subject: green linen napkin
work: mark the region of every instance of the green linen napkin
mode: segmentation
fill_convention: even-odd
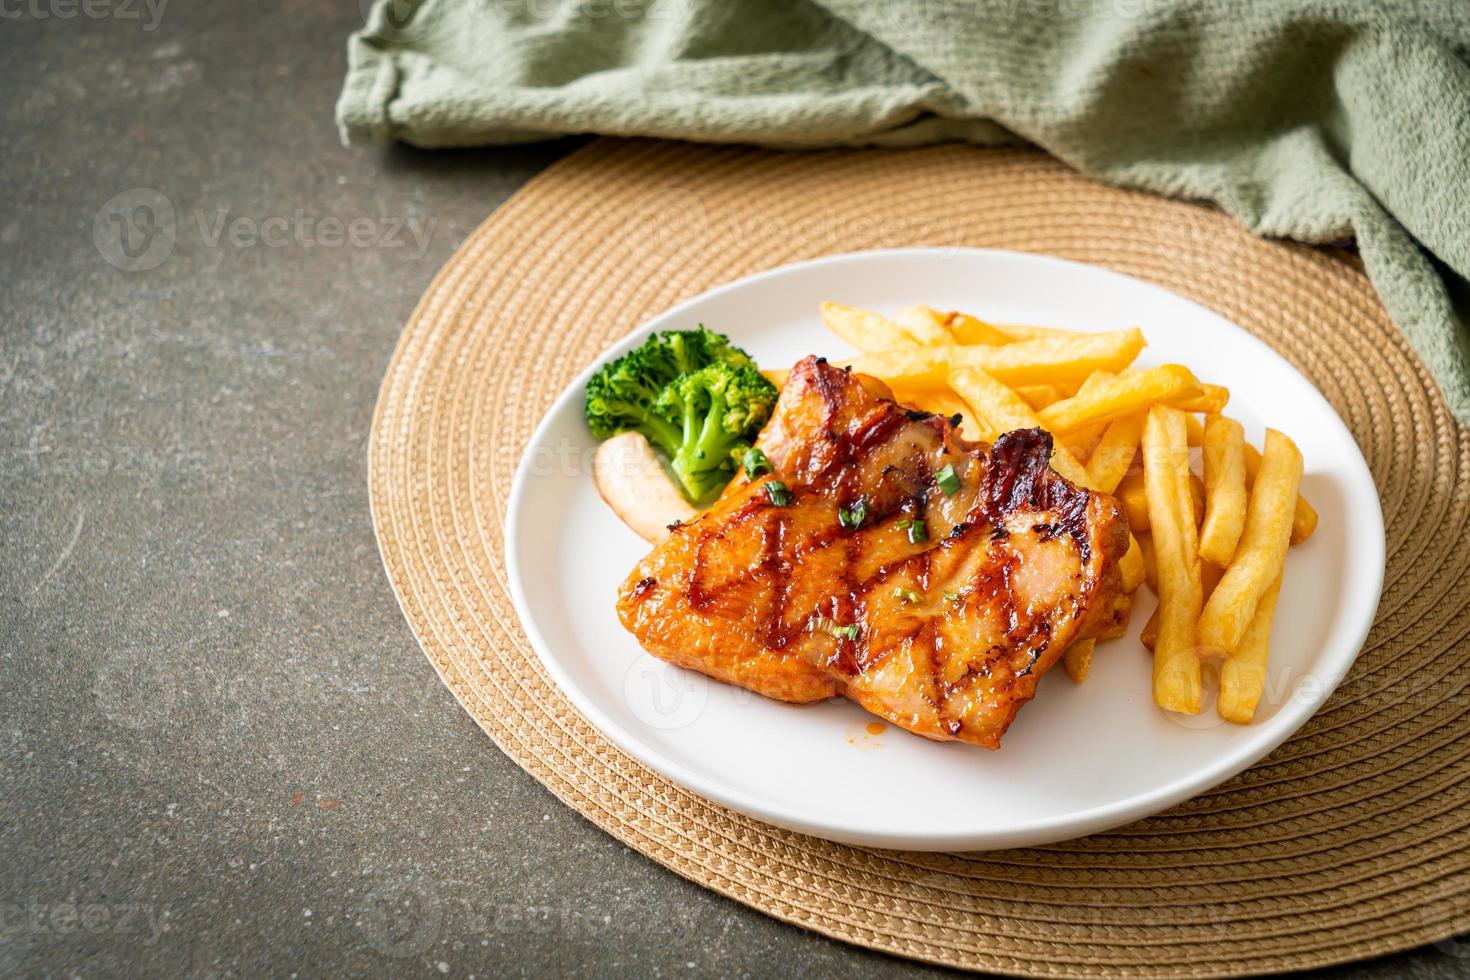
[[[952,139],[987,144],[1031,142],[1100,180],[1174,196],[1213,201],[1257,234],[1321,243],[1354,238],[1385,305],[1440,382],[1458,419],[1470,419],[1470,0],[418,0],[379,0],[349,44],[349,72],[336,112],[345,141],[399,140],[426,147],[519,142],[587,132],[777,146],[912,145]]]

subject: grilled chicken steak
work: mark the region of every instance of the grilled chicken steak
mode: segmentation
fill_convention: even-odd
[[[1039,429],[1010,432],[989,447],[960,439],[950,419],[906,409],[887,396],[883,384],[808,357],[791,370],[774,413],[757,442],[774,471],[734,483],[709,511],[679,526],[640,563],[622,586],[617,608],[622,622],[654,656],[777,699],[803,703],[843,694],[885,720],[931,739],[965,741],[992,749],[1068,644],[1106,632],[1120,588],[1118,563],[1128,544],[1127,523],[1113,497],[1076,487],[1050,469],[1051,438]]]

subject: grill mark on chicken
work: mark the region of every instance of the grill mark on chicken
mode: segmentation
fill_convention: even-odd
[[[761,633],[768,647],[777,650],[783,650],[790,640],[781,628],[785,621],[790,585],[791,563],[784,554],[785,523],[778,519],[772,519],[771,511],[767,511],[765,528],[762,537],[762,567],[773,582],[773,600],[770,611],[761,625]]]
[[[904,422],[904,416],[897,413],[885,412],[873,416],[860,428],[844,438],[849,456],[853,456],[891,438]]]
[[[853,565],[860,557],[858,539],[855,534],[845,534],[840,545],[845,551],[845,561],[841,570],[842,587],[834,597],[834,622],[840,626],[848,627],[859,624],[857,612],[860,606],[860,599],[853,582]],[[860,625],[858,637],[840,636],[836,648],[837,654],[830,665],[846,676],[856,675],[862,651],[866,651],[866,638]]]
[[[1050,470],[1051,439],[1039,429],[1008,433],[987,449],[960,440],[950,419],[907,410],[874,395],[849,374],[810,357],[793,368],[773,419],[758,442],[792,495],[788,506],[775,507],[760,484],[735,486],[711,511],[681,526],[633,572],[618,605],[623,622],[653,654],[774,697],[801,702],[843,693],[884,718],[931,738],[959,738],[992,748],[1064,646],[1099,631],[1084,614],[1096,607],[1110,607],[1117,588],[1116,562],[1126,544],[1126,524],[1112,499],[1074,487]],[[953,464],[963,486],[952,498],[935,487],[934,472]],[[842,527],[837,512],[862,498],[869,511],[857,529]],[[915,543],[894,523],[904,517],[929,521],[927,541]],[[961,590],[960,602],[939,602],[932,592],[952,584]],[[917,606],[893,594],[895,579],[921,596]],[[1057,597],[1019,601],[1023,592],[1050,587]],[[899,655],[907,658],[895,675],[888,665]],[[1037,565],[1020,581],[1023,560]],[[857,626],[855,639],[834,627]],[[809,607],[794,608],[798,591]]]
[[[783,649],[794,637],[810,630],[813,622],[827,617],[836,625],[851,625],[856,609],[867,595],[884,587],[890,579],[918,565],[915,577],[926,590],[935,549],[920,551],[883,566],[862,582],[853,582],[851,573],[862,551],[858,533],[837,527],[810,538],[807,555],[831,546],[840,538],[847,555],[842,569],[843,588],[833,595],[834,605],[828,617],[819,609],[810,612],[795,629],[785,626],[792,563],[782,558],[782,546],[789,526],[780,513],[786,509],[758,503],[734,514],[733,523],[757,516],[767,517],[760,570],[772,580],[774,601],[759,631],[773,649]],[[1010,578],[1016,559],[1012,556],[985,570],[987,602],[996,603],[1003,612],[1007,639],[1014,644],[1024,644],[1038,628],[1051,632],[1044,620],[1034,624],[1023,621],[1015,609]],[[751,579],[743,576],[710,590],[699,585],[706,547],[723,539],[722,532],[702,535],[690,590],[691,605],[706,609],[726,591],[746,585]],[[880,659],[868,656],[868,646],[861,634],[858,640],[838,640],[843,655],[833,665],[850,675],[857,671],[856,661],[868,666]],[[935,547],[949,547],[976,527],[960,523],[953,534]],[[875,530],[890,517],[907,512],[901,509],[864,523],[864,528]],[[635,587],[635,598],[644,593],[656,580],[644,577]],[[1004,528],[995,528],[990,540],[1004,540],[1008,535]],[[1045,643],[1033,654],[1024,674],[1045,648]],[[862,648],[862,656],[849,648]],[[909,498],[922,504],[924,497]]]

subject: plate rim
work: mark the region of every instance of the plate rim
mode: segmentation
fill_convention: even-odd
[[[1356,438],[1316,385],[1270,345],[1218,311],[1156,283],[1102,266],[1043,253],[958,246],[925,247],[919,246],[834,253],[766,269],[716,285],[644,319],[634,329],[603,348],[564,388],[540,418],[517,462],[505,513],[503,538],[507,584],[521,628],[544,669],[581,714],[624,753],[687,790],[750,817],[790,830],[849,845],[925,851],[997,850],[1057,843],[1098,833],[1149,817],[1212,789],[1260,761],[1298,732],[1324,705],[1360,655],[1381,603],[1386,557],[1386,537],[1379,491]],[[1351,652],[1328,673],[1316,674],[1318,695],[1301,701],[1296,719],[1183,778],[1144,793],[1091,808],[991,830],[913,834],[843,828],[805,816],[791,808],[749,796],[671,758],[604,713],[563,668],[530,613],[520,558],[520,537],[533,447],[543,443],[551,426],[569,402],[581,398],[587,381],[608,359],[627,351],[659,321],[676,318],[697,304],[764,281],[798,275],[811,268],[847,262],[919,255],[953,258],[957,254],[1020,260],[1110,277],[1192,305],[1217,318],[1288,368],[1320,403],[1353,453],[1350,458],[1370,489],[1372,527],[1359,528],[1371,550],[1372,602],[1361,607],[1351,630]]]

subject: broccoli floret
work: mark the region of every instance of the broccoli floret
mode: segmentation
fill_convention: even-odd
[[[725,335],[709,330],[702,323],[693,331],[668,331],[653,335],[640,349],[647,351],[647,356],[663,367],[673,377],[691,373],[712,364],[727,364],[735,367],[754,366],[754,362],[745,351],[733,345]]]
[[[734,468],[733,451],[744,448],[768,419],[778,391],[759,373],[750,357],[724,336],[700,326],[697,330],[665,332],[653,335],[643,345],[604,367],[591,378],[587,386],[586,417],[593,434],[602,439],[623,431],[639,431],[668,458],[686,496],[693,502],[701,502],[731,478]]]
[[[654,445],[671,452],[678,446],[682,434],[673,424],[657,412],[655,405],[662,390],[680,376],[649,353],[651,342],[604,367],[589,380],[586,391],[585,415],[590,428],[597,438],[604,439],[623,431],[640,431]]]
[[[607,365],[590,380],[587,387],[586,418],[593,432],[600,439],[627,430],[642,431],[654,444],[664,444],[669,441],[657,422],[651,424],[652,431],[646,431],[647,417],[653,410],[653,404],[666,386],[680,377],[712,364],[722,363],[734,366],[753,366],[753,362],[744,351],[732,345],[724,335],[708,330],[701,324],[696,330],[668,331],[651,335],[644,344]]]
[[[768,419],[777,397],[777,390],[753,365],[713,364],[680,378],[663,390],[656,405],[661,415],[679,425],[682,436],[679,446],[670,454],[673,471],[691,501],[698,503],[718,492],[734,475],[736,456],[743,452]]]

